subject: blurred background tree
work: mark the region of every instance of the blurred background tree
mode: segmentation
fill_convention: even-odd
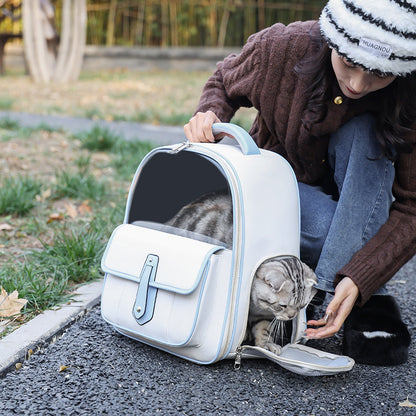
[[[97,0],[87,0],[87,44],[97,45],[148,46],[187,46],[234,47],[243,45],[249,35],[276,22],[288,23],[297,20],[316,19],[327,0],[277,0],[271,1],[261,0]],[[21,22],[5,19],[0,22],[0,32],[12,32],[17,33],[21,30]],[[50,2],[56,7],[56,29],[60,33],[62,22],[62,11],[66,0],[58,0]],[[21,1],[16,0],[0,1],[0,5],[5,2],[4,9],[17,6]],[[27,0],[28,4],[34,0]]]
[[[46,83],[52,81],[65,82],[78,79],[81,68],[84,48],[86,41],[86,27],[87,21],[86,0],[62,0],[60,9],[62,17],[60,26],[61,30],[57,31],[56,27],[55,8],[51,0],[24,0],[22,4],[22,22],[23,42],[27,66],[32,77],[37,82],[42,82]]]
[[[112,0],[89,0],[88,5],[88,24],[87,43],[99,45],[162,46],[242,46],[249,35],[276,22],[288,23],[297,20],[317,19],[326,1],[318,0],[267,1],[263,0],[147,0],[122,1]]]

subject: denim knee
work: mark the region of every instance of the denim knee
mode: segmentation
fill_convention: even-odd
[[[311,267],[315,268],[319,259],[323,246],[328,234],[336,207],[336,201],[332,200],[331,196],[324,193],[321,188],[300,183],[298,184],[300,197],[301,213],[301,225],[300,248],[300,255],[302,260]]]

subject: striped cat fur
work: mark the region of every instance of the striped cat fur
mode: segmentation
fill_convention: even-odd
[[[278,354],[286,338],[284,321],[292,320],[310,301],[317,290],[313,287],[317,280],[314,272],[296,257],[292,256],[280,256],[268,259],[259,266],[254,276],[251,291],[248,325],[250,329],[248,336],[256,345]],[[233,232],[233,209],[231,197],[227,192],[219,192],[204,195],[180,209],[178,213],[165,224],[172,226],[205,235],[225,243],[227,247],[232,248]]]

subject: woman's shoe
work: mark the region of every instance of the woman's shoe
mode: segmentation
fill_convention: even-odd
[[[366,304],[361,307],[355,306],[346,320],[344,325],[343,354],[351,357],[358,363],[383,366],[398,365],[406,362],[408,357],[408,350],[411,339],[407,326],[403,323],[398,305],[393,297],[388,295],[373,295]]]

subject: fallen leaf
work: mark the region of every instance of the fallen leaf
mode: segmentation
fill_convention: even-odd
[[[6,223],[2,223],[4,224],[0,224],[0,231],[12,231],[13,229],[13,227]]]
[[[19,362],[15,364],[15,366],[16,370],[20,370],[22,367],[22,363]]]
[[[54,221],[60,221],[64,219],[62,214],[58,213],[54,213],[50,214],[48,219],[47,222],[48,224]]]
[[[10,317],[15,315],[19,313],[22,308],[26,305],[27,301],[26,299],[19,299],[17,290],[13,291],[11,294],[7,294],[6,290],[4,290],[2,286],[1,288],[0,295],[0,317]]]
[[[92,209],[88,204],[88,201],[84,201],[79,207],[78,210],[80,213],[80,214],[84,215],[90,213],[91,213]]]
[[[68,366],[62,365],[61,365],[59,369],[59,372],[62,372],[66,370],[67,368],[68,370]]]
[[[399,406],[404,407],[410,407],[408,408],[416,407],[416,404],[413,403],[408,400],[408,396],[407,399],[404,401],[399,403]]]
[[[78,214],[77,209],[75,205],[71,203],[66,203],[65,206],[66,212],[70,218],[74,219],[78,217]]]
[[[46,189],[42,194],[38,195],[36,195],[36,198],[37,202],[43,202],[50,197],[52,193],[51,189]]]

